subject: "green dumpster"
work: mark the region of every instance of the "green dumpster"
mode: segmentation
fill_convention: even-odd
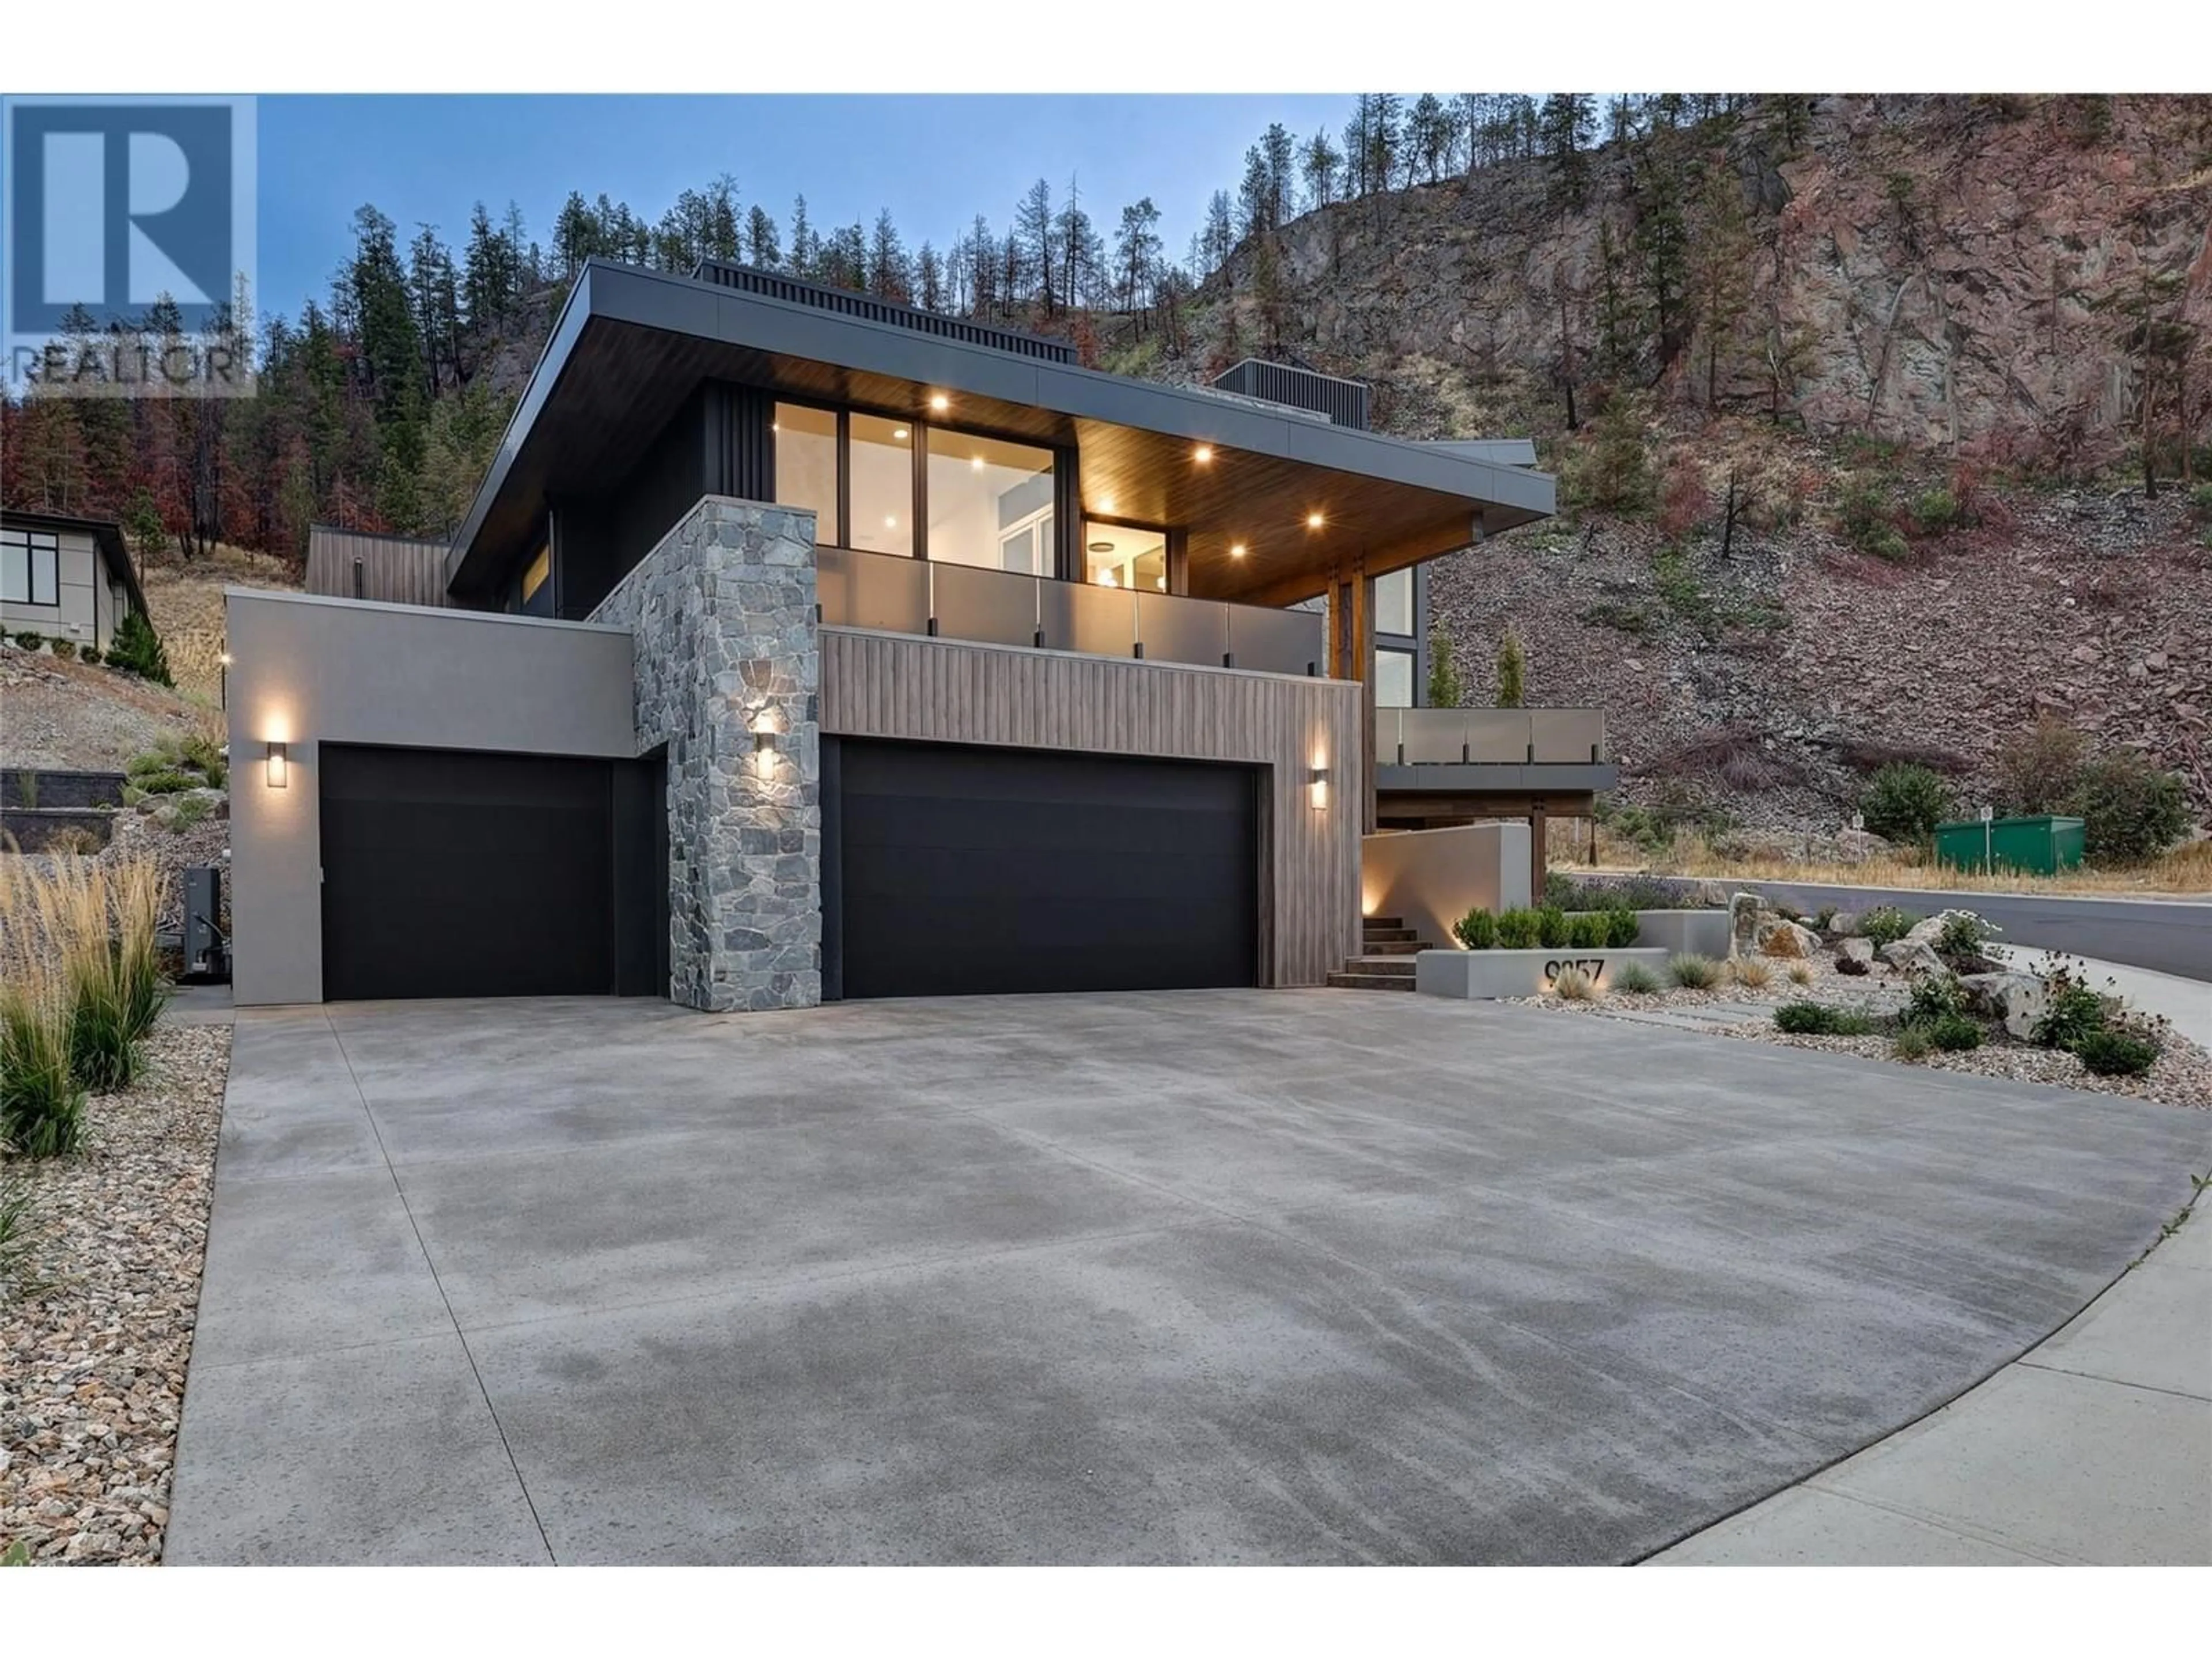
[[[1938,864],[1966,871],[2002,871],[2049,875],[2081,864],[2085,842],[2083,820],[2077,817],[2035,816],[1943,823],[1935,828],[1935,847]]]

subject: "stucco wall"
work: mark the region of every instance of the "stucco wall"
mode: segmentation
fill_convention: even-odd
[[[323,741],[627,758],[638,751],[632,717],[631,637],[626,629],[233,589],[226,592],[231,757],[231,870],[235,1000],[241,1005],[319,1001],[323,998],[318,750]],[[265,745],[274,738],[288,744],[288,786],[268,787]]]
[[[1452,925],[1474,908],[1493,911],[1527,905],[1531,902],[1530,826],[1522,823],[1493,823],[1429,830],[1378,833],[1364,836],[1362,848],[1362,913],[1400,916],[1426,944],[1441,947],[1453,945]]]

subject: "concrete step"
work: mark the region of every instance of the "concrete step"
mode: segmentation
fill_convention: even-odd
[[[1404,926],[1403,918],[1396,915],[1374,915],[1363,917],[1363,927],[1399,928]]]
[[[1415,975],[1416,966],[1412,957],[1372,954],[1348,958],[1344,967],[1346,972],[1375,975],[1384,975],[1410,979]]]
[[[1413,980],[1409,976],[1345,971],[1327,975],[1327,985],[1333,988],[1402,992],[1410,993],[1415,989]]]
[[[1363,927],[1363,942],[1417,940],[1419,936],[1415,929],[1401,927],[1381,927],[1370,923]]]
[[[1425,948],[1416,937],[1400,939],[1379,939],[1371,935],[1363,939],[1363,953],[1369,956],[1413,956]]]

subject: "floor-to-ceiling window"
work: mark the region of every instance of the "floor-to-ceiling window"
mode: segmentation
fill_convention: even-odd
[[[839,517],[837,415],[833,410],[781,403],[775,405],[774,421],[775,496],[779,505],[812,509],[816,515],[816,538],[818,544],[844,546],[844,530]]]
[[[928,431],[926,490],[928,520],[926,550],[932,562],[956,562],[1046,577],[1054,574],[1054,453],[1049,450],[932,427]]]
[[[1085,520],[1084,530],[1085,580],[1096,585],[1164,592],[1169,588],[1167,538],[1164,531]]]
[[[1411,708],[1419,703],[1419,646],[1414,569],[1409,568],[1380,576],[1375,580],[1373,630],[1376,638],[1374,679],[1376,705],[1384,708]]]
[[[848,416],[848,458],[851,523],[848,529],[848,545],[864,550],[910,556],[915,552],[915,436],[911,422],[855,412]]]

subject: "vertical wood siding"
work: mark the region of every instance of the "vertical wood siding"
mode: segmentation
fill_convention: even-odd
[[[305,582],[306,591],[312,594],[405,605],[442,607],[451,605],[446,591],[445,563],[447,543],[345,530],[318,525],[311,526]],[[356,592],[355,568],[356,558],[361,565],[360,589]]]
[[[1263,768],[1260,847],[1262,982],[1282,986],[1318,985],[1358,947],[1363,688],[1357,684],[1132,661],[823,628],[821,632],[821,730],[842,735],[1242,763]],[[1310,769],[1327,767],[1326,807],[1310,805]]]

